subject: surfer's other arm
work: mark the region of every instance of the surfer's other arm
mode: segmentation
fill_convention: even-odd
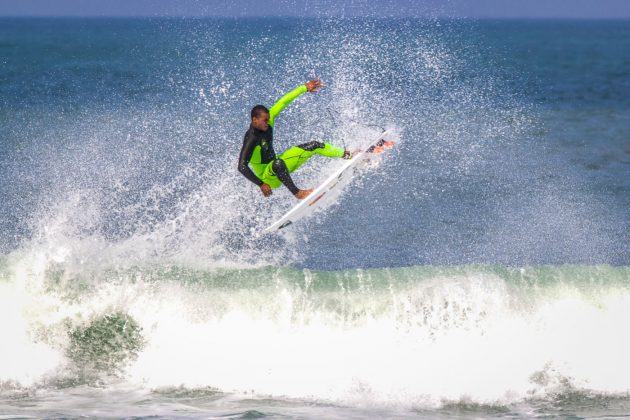
[[[260,186],[264,183],[259,179],[250,168],[248,164],[250,160],[254,149],[256,145],[256,139],[248,132],[245,136],[242,148],[239,156],[238,167],[239,172],[245,176],[249,180],[255,184]]]
[[[264,196],[270,196],[272,193],[270,186],[266,184],[253,172],[249,166],[249,162],[252,156],[254,150],[258,143],[257,137],[249,130],[245,135],[243,145],[239,156],[238,167],[238,171],[246,177],[250,181],[260,187],[261,190]]]

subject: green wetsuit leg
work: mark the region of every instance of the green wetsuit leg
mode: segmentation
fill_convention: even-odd
[[[297,169],[311,157],[316,154],[328,157],[342,157],[344,153],[344,150],[327,143],[313,142],[308,143],[292,147],[280,155],[279,159],[282,159],[285,163],[290,173],[294,172]]]
[[[328,157],[342,157],[344,154],[344,149],[332,145],[327,143],[315,142],[311,142],[295,146],[290,148],[280,155],[279,158],[284,161],[289,172],[292,173],[308,160],[311,157],[316,154],[322,155]],[[272,168],[272,161],[265,169],[262,178],[262,180],[273,188],[277,188],[283,184],[277,177]]]

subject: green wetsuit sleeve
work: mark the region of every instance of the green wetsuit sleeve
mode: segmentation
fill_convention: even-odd
[[[299,96],[307,91],[306,85],[301,85],[290,92],[286,94],[282,97],[270,108],[269,113],[269,125],[273,128],[275,121],[275,117],[289,104]]]

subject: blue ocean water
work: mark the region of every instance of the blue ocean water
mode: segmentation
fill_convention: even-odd
[[[622,20],[262,19],[51,19],[1,18],[0,23],[0,309],[0,411],[4,416],[73,417],[217,417],[366,418],[443,417],[622,416],[630,411],[630,336],[626,331],[630,285],[630,58],[630,22]],[[299,98],[277,119],[275,147],[279,151],[303,142],[323,139],[353,149],[390,127],[398,146],[348,188],[337,202],[307,220],[271,236],[259,233],[295,202],[284,188],[267,199],[235,169],[251,106],[268,104],[312,77],[321,77],[327,88]],[[295,175],[298,186],[313,187],[341,162],[314,158]]]

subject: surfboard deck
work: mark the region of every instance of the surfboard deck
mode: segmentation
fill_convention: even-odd
[[[286,213],[278,220],[264,230],[265,233],[277,231],[286,227],[314,212],[325,203],[335,198],[347,184],[351,181],[358,170],[370,161],[370,157],[374,152],[376,147],[385,140],[386,136],[391,135],[391,130],[386,130],[372,142],[364,151],[360,151],[332,174],[309,195],[298,203]]]

